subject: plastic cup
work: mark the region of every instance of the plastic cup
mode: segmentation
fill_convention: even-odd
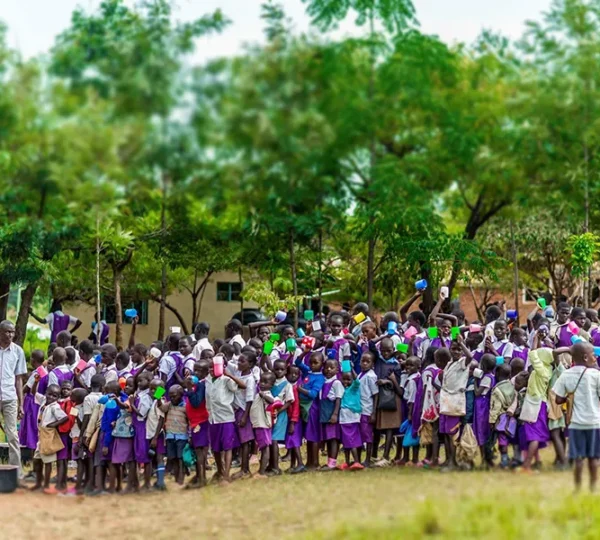
[[[312,310],[305,310],[304,313],[304,319],[308,321],[309,320],[311,320],[311,322],[314,318],[314,311]]]
[[[279,323],[282,323],[287,317],[287,316],[286,312],[282,311],[278,311],[275,316],[275,320]]]
[[[572,334],[577,335],[579,334],[580,330],[579,326],[573,321],[571,321],[568,325],[568,329],[570,330]]]
[[[49,374],[48,373],[46,369],[43,365],[41,365],[36,369],[36,373],[40,376],[38,377],[42,378]]]
[[[100,364],[102,360],[101,355],[99,354],[94,357],[94,360],[96,364]]]
[[[595,356],[599,357],[600,355],[600,347],[594,347],[594,352]]]
[[[119,385],[123,391],[126,386],[126,382],[127,382],[125,378],[124,377],[120,377],[118,381]]]
[[[196,376],[194,375],[191,377],[193,384],[198,384],[199,380],[200,379]]]
[[[356,324],[360,324],[362,322],[366,319],[366,315],[364,313],[360,312],[355,315],[354,315],[353,319]]]
[[[303,329],[302,328],[298,328],[296,333],[299,338],[303,338],[305,337],[305,333]]]
[[[307,348],[311,349],[314,347],[315,343],[315,338],[308,336],[307,336],[302,339],[302,345]]]
[[[130,308],[125,310],[125,316],[134,319],[138,314],[137,310],[133,308]]]
[[[224,371],[224,360],[222,356],[215,356],[213,359],[213,368],[214,376],[216,377],[220,377],[223,375]]]
[[[480,324],[471,324],[469,327],[469,333],[480,333],[482,329]]]
[[[583,342],[584,340],[580,337],[577,335],[572,335],[571,338],[571,343],[574,344],[579,342]]]
[[[509,319],[516,319],[518,315],[518,314],[517,310],[508,310],[506,314]]]
[[[395,321],[390,321],[388,324],[387,328],[387,332],[389,335],[393,335],[397,333],[398,325]]]
[[[280,338],[280,334],[276,333],[272,333],[271,335],[270,333],[269,341],[274,342],[272,343],[279,342]]]
[[[315,331],[319,331],[321,330],[321,326],[320,321],[316,320],[315,319],[312,323],[312,330]]]
[[[274,347],[274,343],[272,341],[268,341],[264,343],[263,348],[263,354],[270,355],[272,352]]]
[[[396,348],[398,352],[406,354],[408,353],[408,344],[402,343],[398,343],[400,344],[397,344]]]
[[[87,368],[87,363],[85,360],[81,359],[80,359],[75,368],[81,372]]]
[[[473,375],[474,377],[479,379],[483,377],[483,370],[482,370],[479,368],[475,368],[473,371]]]
[[[404,335],[405,338],[409,339],[413,337],[413,336],[417,334],[417,331],[415,327],[413,326],[409,326],[405,332]]]
[[[428,336],[430,339],[434,339],[438,337],[439,333],[438,328],[434,326],[435,327],[429,327],[428,330]]]
[[[426,289],[428,285],[427,280],[423,279],[422,279],[415,282],[415,286],[416,290],[421,291]]]
[[[545,309],[547,305],[546,300],[545,298],[541,297],[537,299],[537,304],[541,309]]]
[[[160,386],[161,387],[157,387],[154,393],[154,397],[155,399],[159,399],[163,397],[165,395],[166,391],[166,390],[164,387]]]
[[[150,355],[155,359],[157,359],[161,357],[162,353],[159,348],[153,347],[150,350]]]
[[[503,356],[496,356],[496,364],[497,366],[501,365],[505,363],[505,360]]]
[[[447,299],[449,296],[449,288],[446,286],[444,286],[440,288],[440,295]]]
[[[350,373],[352,370],[351,361],[349,360],[343,360],[342,362],[341,369],[342,373]]]
[[[327,358],[331,360],[335,360],[337,356],[335,349],[327,349],[326,354]]]
[[[294,338],[290,338],[286,340],[286,348],[287,352],[293,352],[295,351],[297,346],[296,344],[296,340]]]

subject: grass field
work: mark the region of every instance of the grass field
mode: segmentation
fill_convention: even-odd
[[[443,473],[432,471],[393,468],[356,472],[312,473],[293,477],[285,476],[264,480],[244,480],[225,487],[211,486],[202,490],[184,491],[170,483],[169,493],[128,496],[106,496],[95,498],[49,496],[21,491],[0,497],[2,538],[29,539],[63,538],[85,540],[111,538],[133,539],[202,538],[297,538],[406,539],[430,537],[441,538],[555,539],[600,537],[600,497],[585,493],[572,496],[572,475],[568,472],[546,472],[528,475],[503,472]]]

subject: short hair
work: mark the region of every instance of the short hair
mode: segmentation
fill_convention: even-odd
[[[198,322],[194,330],[204,334],[208,334],[210,330],[210,326],[209,323],[205,322]]]
[[[425,325],[427,319],[426,318],[425,314],[421,311],[416,310],[418,311],[414,311],[409,314],[409,319],[411,319],[417,322],[422,326]]]
[[[91,340],[90,340],[84,339],[86,340],[81,341],[79,345],[79,349],[81,353],[83,353],[87,355],[93,355],[94,351],[94,346]]]
[[[227,326],[232,329],[238,331],[242,332],[243,327],[242,323],[237,319],[231,319],[228,324]]]

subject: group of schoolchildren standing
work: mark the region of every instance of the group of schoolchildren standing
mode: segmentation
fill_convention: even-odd
[[[421,296],[417,292],[399,311],[385,313],[377,325],[371,318],[367,304],[357,304],[351,312],[339,311],[324,317],[309,315],[305,328],[298,329],[273,321],[250,324],[252,338],[246,343],[239,320],[228,322],[225,340],[210,341],[208,324],[198,324],[192,337],[173,334],[149,347],[133,343],[121,353],[109,342],[97,350],[87,339],[74,348],[68,331],[60,332],[48,358],[39,350],[31,354],[32,371],[26,384],[25,415],[21,427],[21,443],[34,451],[35,488],[66,493],[68,461],[77,463],[75,494],[164,489],[166,473],[182,485],[187,471],[196,468],[188,488],[206,485],[208,468],[215,470],[210,481],[223,482],[249,477],[264,478],[282,474],[281,461],[289,461],[288,473],[299,474],[311,470],[361,470],[367,467],[407,466],[448,469],[473,467],[478,453],[483,467],[494,467],[499,452],[499,467],[528,471],[540,466],[539,450],[552,441],[556,467],[565,468],[575,460],[576,481],[581,482],[582,459],[589,458],[593,487],[596,479],[596,459],[600,457],[600,383],[596,360],[600,338],[598,313],[559,303],[556,311],[540,306],[529,315],[526,328],[518,327],[502,304],[488,306],[484,322],[466,324],[461,310],[442,314],[443,293],[429,317],[410,307]],[[54,462],[56,466],[56,487],[49,487]],[[256,461],[259,469],[252,475],[250,465]],[[443,445],[445,460],[440,464],[440,449]]]

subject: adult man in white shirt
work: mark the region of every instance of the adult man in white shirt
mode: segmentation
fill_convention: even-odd
[[[0,411],[4,418],[4,427],[9,447],[9,464],[19,467],[19,475],[20,477],[21,454],[17,426],[17,421],[23,417],[23,382],[21,376],[27,373],[26,359],[23,349],[13,342],[15,334],[15,325],[9,321],[2,321],[0,325]]]

